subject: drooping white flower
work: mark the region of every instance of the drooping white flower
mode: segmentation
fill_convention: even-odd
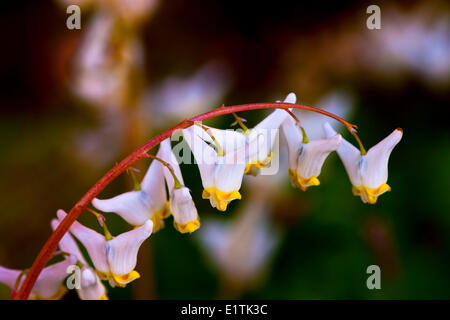
[[[184,138],[193,152],[195,158],[199,169],[204,189],[202,197],[210,200],[211,205],[221,211],[225,211],[229,202],[235,199],[242,199],[239,191],[242,181],[246,164],[245,155],[246,137],[242,133],[230,130],[224,130],[208,128],[216,140],[223,150],[223,154],[219,154],[212,146],[215,142],[201,127],[194,125],[183,131]]]
[[[288,118],[282,123],[282,128],[288,144],[289,171],[289,175],[294,186],[295,186],[306,192],[307,187],[321,185],[318,177],[324,162],[328,155],[339,147],[342,138],[340,134],[334,134],[331,138],[310,141],[304,140],[303,134],[300,128],[292,118]]]
[[[275,109],[272,113],[250,130],[250,133],[247,138],[249,151],[248,151],[249,159],[245,168],[245,173],[255,175],[259,174],[260,169],[269,165],[271,162],[273,155],[272,149],[281,125],[286,119],[291,117],[287,111],[282,109]],[[289,93],[283,102],[295,104],[296,102],[296,95],[293,93]]]
[[[192,151],[198,165],[204,190],[202,197],[210,200],[211,205],[221,211],[225,211],[228,205],[233,200],[241,198],[240,190],[244,173],[253,171],[252,166],[260,168],[269,164],[271,151],[277,130],[282,122],[289,114],[284,110],[276,110],[252,129],[248,135],[235,130],[224,130],[203,126],[205,128],[195,125],[183,130],[184,138]],[[295,103],[295,96],[292,92],[284,102]],[[219,144],[222,150],[216,150],[211,146]]]
[[[382,194],[391,190],[390,186],[386,183],[388,176],[388,163],[389,157],[393,149],[401,139],[403,134],[402,129],[398,128],[391,133],[390,135],[368,150],[367,154],[361,155],[360,151],[346,140],[342,138],[341,146],[336,150],[343,163],[353,186],[352,191],[355,196],[360,196],[363,202],[372,204],[376,203],[378,197]],[[336,133],[328,123],[324,123],[324,131],[328,137],[335,135]]]
[[[181,172],[178,162],[172,151],[169,138],[161,142],[160,147],[160,158],[170,164],[170,165],[181,186],[177,186],[172,175],[168,168],[164,167],[164,174],[167,184],[170,196],[170,210],[174,218],[174,226],[180,233],[191,233],[200,227],[200,223],[198,213],[189,190],[188,188],[184,186],[183,178]]]
[[[76,258],[72,256],[68,259],[62,261],[51,265],[43,269],[34,285],[29,296],[29,300],[58,300],[62,298],[68,290],[64,285],[63,281],[68,275],[66,271],[68,267],[76,262]],[[3,283],[12,288],[15,288],[17,280],[23,271],[19,270],[5,268],[0,266],[0,283]],[[22,284],[26,277],[24,274],[20,280],[19,286]]]
[[[91,204],[98,209],[105,212],[114,212],[118,214],[129,223],[135,226],[143,225],[148,219],[152,220],[154,227],[153,233],[157,231],[164,225],[163,219],[170,214],[165,185],[163,169],[163,165],[159,161],[153,160],[148,170],[141,183],[141,190],[137,191],[132,191],[124,193],[112,198],[103,200],[95,198]],[[161,148],[157,156],[161,157]]]
[[[101,282],[99,276],[95,272],[89,265],[84,258],[76,242],[68,231],[61,239],[59,243],[59,247],[61,251],[69,254],[72,256],[76,257],[76,259],[82,263],[80,284],[80,288],[76,289],[81,300],[107,300],[106,289],[104,285]],[[53,219],[51,223],[53,230],[57,228],[59,224],[59,220]]]
[[[128,283],[140,277],[139,273],[134,270],[137,260],[138,251],[141,245],[152,233],[153,224],[151,220],[147,220],[143,225],[132,230],[121,234],[115,237],[111,240],[106,240],[104,236],[97,232],[75,221],[70,228],[70,232],[82,243],[88,252],[99,276],[104,280],[109,280],[112,286],[118,285],[123,287]],[[62,221],[66,215],[65,211],[59,210],[58,215],[59,220]]]

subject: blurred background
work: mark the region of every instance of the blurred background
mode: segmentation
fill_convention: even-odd
[[[321,176],[321,186],[303,192],[290,186],[283,138],[280,171],[275,177],[245,177],[241,201],[233,201],[225,214],[210,207],[209,201],[201,199],[201,183],[197,167],[182,166],[185,183],[191,190],[201,218],[202,227],[190,236],[176,232],[170,222],[141,247],[137,269],[143,278],[122,289],[109,289],[110,299],[197,299],[222,298],[293,299],[450,299],[450,135],[446,112],[450,99],[450,9],[447,1],[334,2],[304,1],[257,3],[246,6],[241,1],[73,0],[2,3],[0,66],[0,266],[21,269],[29,267],[51,233],[50,222],[58,208],[68,210],[114,164],[151,137],[183,119],[225,105],[282,100],[291,90],[297,94],[298,103],[325,108],[360,126],[359,133],[367,149],[401,126],[405,135],[390,157],[388,182],[393,191],[381,196],[376,205],[366,205],[351,194],[351,186],[341,161],[334,152],[326,161]],[[105,199],[132,188],[132,180],[124,173],[99,196]],[[366,8],[373,3],[381,7],[381,30],[366,29]],[[375,263],[381,267],[381,290],[366,289],[367,267]],[[66,26],[68,4],[81,6],[81,30],[69,30]],[[299,114],[312,136],[320,136],[321,117]],[[116,215],[105,214],[113,235],[130,228]],[[251,127],[268,113],[261,111],[241,114]],[[207,123],[225,128],[234,121],[230,115]],[[79,221],[96,228],[95,218],[84,212]],[[0,299],[8,299],[11,291],[0,283]],[[143,160],[134,166],[145,173],[149,161]],[[65,299],[77,299],[76,293],[70,292]],[[349,133],[341,131],[352,143]]]

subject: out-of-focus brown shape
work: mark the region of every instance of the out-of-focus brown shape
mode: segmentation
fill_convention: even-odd
[[[392,279],[399,275],[399,259],[395,242],[390,226],[378,216],[371,215],[364,220],[363,229],[364,238],[374,258],[376,264],[381,268],[383,276],[387,279]]]

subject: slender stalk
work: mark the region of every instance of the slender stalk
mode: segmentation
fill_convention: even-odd
[[[235,123],[238,123],[240,127],[244,130],[244,134],[247,135],[251,132],[250,131],[247,126],[243,123],[242,119],[234,112],[232,114],[234,117],[236,121]]]
[[[300,126],[300,128],[302,133],[303,139],[302,137],[302,142],[305,144],[309,143],[309,139],[308,138],[305,130],[304,127]]]
[[[318,113],[328,116],[342,123],[349,131],[353,132],[356,126],[335,115],[323,110],[312,107],[287,103],[254,103],[227,107],[223,105],[222,107],[216,109],[183,121],[154,137],[134,151],[105,174],[74,206],[52,234],[43,247],[34,261],[22,285],[17,293],[14,297],[15,300],[23,300],[27,299],[39,275],[57,247],[60,240],[73,223],[99,193],[110,183],[134,163],[147,156],[147,152],[164,140],[172,135],[175,131],[187,128],[195,122],[208,120],[208,119],[235,112],[263,109],[277,108],[286,110],[292,108],[301,109]]]
[[[223,157],[224,155],[224,151],[223,149],[217,140],[214,136],[209,128],[199,123],[195,123],[193,124],[197,125],[205,131],[213,141],[217,149],[217,154],[219,157]]]
[[[180,189],[182,186],[181,182],[179,180],[176,175],[174,170],[171,164],[167,162],[156,156],[149,154],[146,155],[146,156],[160,162],[162,164],[168,169],[172,176],[174,181],[174,188],[176,189]]]

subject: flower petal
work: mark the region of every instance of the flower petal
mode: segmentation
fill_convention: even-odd
[[[360,166],[361,156],[359,150],[343,138],[341,139],[340,147],[336,150],[344,165],[351,182],[354,186],[358,186],[362,184],[362,180]],[[327,138],[331,138],[332,136],[336,135],[336,131],[326,122],[323,126],[325,134]]]
[[[6,285],[11,288],[14,288],[17,279],[21,273],[22,271],[20,270],[10,269],[0,266],[0,283],[2,283]]]
[[[285,119],[285,120],[282,124],[282,129],[288,145],[288,151],[289,165],[290,169],[296,170],[297,165],[298,153],[303,139],[303,135],[300,128],[296,125],[294,119],[290,117]]]
[[[403,131],[400,129],[396,129],[387,137],[381,141],[370,149],[365,157],[366,161],[365,165],[362,169],[363,185],[371,189],[380,187],[383,184],[387,182],[388,174],[388,163],[389,157],[394,147],[398,144],[402,137]]]
[[[179,181],[183,184],[183,179],[177,158],[175,156],[172,151],[170,142],[170,138],[167,138],[160,143],[160,148],[158,152],[157,156],[171,165],[174,172]],[[172,175],[168,169],[164,166],[164,175],[170,192],[174,189],[175,184]]]
[[[332,137],[327,139],[314,140],[302,145],[300,153],[297,160],[297,171],[301,177],[305,179],[319,176],[322,167],[325,160],[329,154],[333,151],[337,150],[340,144],[342,138],[340,134],[337,134]]]
[[[115,276],[122,276],[127,275],[132,272],[136,265],[138,251],[142,243],[152,234],[153,224],[149,219],[142,226],[121,234],[106,243],[106,253],[111,273]]]
[[[144,222],[152,217],[151,202],[150,195],[141,190],[142,191],[133,191],[124,193],[109,199],[98,199],[96,198],[92,200],[92,205],[96,208],[104,212],[114,212],[121,216],[124,220],[133,225],[142,225]]]
[[[280,109],[276,109],[268,116],[260,122],[250,131],[250,135],[248,137],[248,148],[249,146],[248,155],[249,159],[248,162],[253,163],[263,163],[268,157],[276,140],[279,129],[282,123],[289,118],[293,119],[286,110]],[[290,93],[283,102],[296,104],[296,96],[294,93]],[[250,143],[254,141],[257,143]]]
[[[199,228],[200,224],[198,215],[197,210],[190,194],[189,189],[185,187],[182,187],[178,189],[174,189],[171,195],[170,200],[171,211],[172,211],[174,218],[174,225],[177,230],[183,233],[190,233],[194,231]]]
[[[104,236],[93,230],[75,221],[70,228],[70,232],[82,243],[88,252],[91,259],[96,269],[102,273],[107,274],[109,273],[109,268],[108,263],[106,258],[105,249],[106,241]],[[57,214],[60,221],[61,221],[65,218],[66,214],[63,210],[58,210]]]
[[[213,128],[212,127],[205,126],[209,129],[211,133],[220,145],[226,154],[234,151],[240,148],[245,147],[247,139],[247,137],[239,130],[230,129],[226,130]],[[197,126],[197,130],[201,130],[204,132],[200,136],[203,140],[207,141],[212,144],[214,144],[212,138],[201,128]]]
[[[56,300],[61,298],[65,293],[67,289],[64,287],[63,280],[68,276],[67,269],[69,266],[73,265],[74,261],[70,259],[65,259],[64,261],[51,265],[43,269],[36,282],[32,290],[32,293],[37,295],[37,299],[47,299]]]
[[[245,162],[237,161],[239,163],[231,163],[234,161],[230,160],[230,164],[226,158],[223,158],[225,163],[221,163],[217,164],[215,171],[215,184],[216,188],[222,192],[227,193],[235,191],[239,191],[241,187],[245,169],[246,165]]]
[[[60,250],[74,256],[85,265],[87,265],[87,263],[82,254],[76,242],[70,234],[69,232],[66,232],[61,239],[59,243],[59,246]],[[55,219],[54,218],[51,222],[52,229],[55,230],[58,226],[60,222],[59,220]]]
[[[167,197],[164,176],[164,168],[163,164],[156,160],[153,160],[148,169],[141,183],[141,187],[143,192],[147,193],[150,199],[150,206],[153,211],[159,211],[163,209],[167,201]]]
[[[106,296],[106,289],[95,272],[89,267],[84,267],[81,272],[81,287],[77,291],[81,300],[104,300]]]
[[[209,137],[202,129],[195,125],[193,125],[187,129],[183,130],[183,135],[185,140],[189,146],[193,154],[199,169],[200,174],[202,182],[202,184],[205,189],[213,186],[214,182],[214,173],[217,156],[217,152],[201,138],[206,138],[205,135]]]

